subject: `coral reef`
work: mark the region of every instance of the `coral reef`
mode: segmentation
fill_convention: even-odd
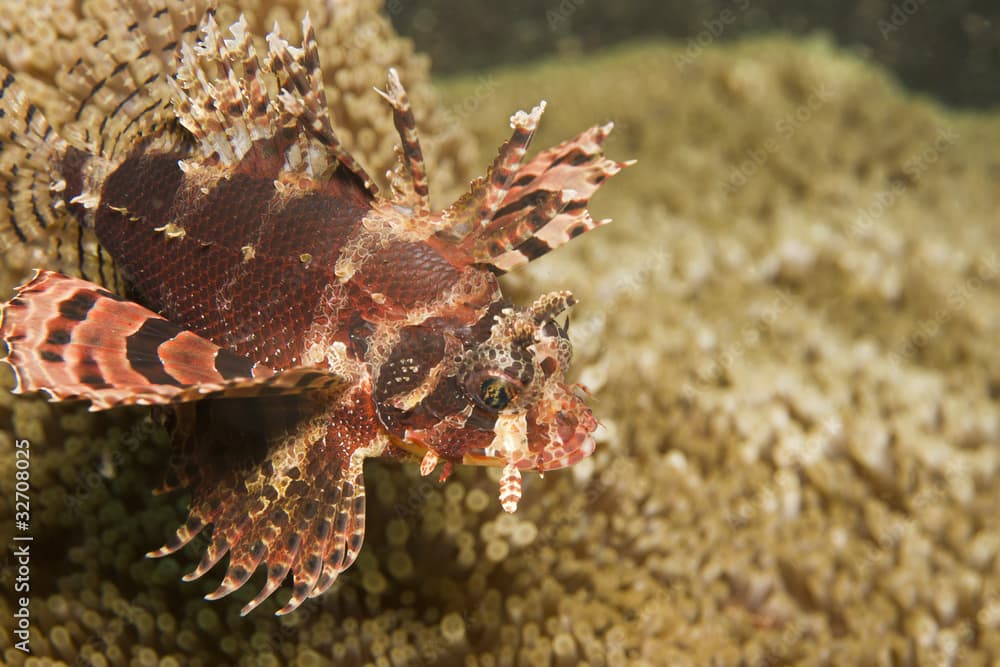
[[[481,150],[454,163],[488,164],[512,111],[545,98],[550,104],[536,144],[548,145],[597,121],[616,120],[608,154],[641,160],[598,196],[594,212],[616,222],[508,279],[515,294],[571,287],[580,300],[571,320],[579,379],[590,387],[606,429],[596,455],[571,470],[526,479],[526,498],[515,516],[500,511],[488,471],[463,468],[442,487],[419,477],[415,467],[369,462],[369,534],[359,562],[329,593],[286,618],[269,616],[284,596],[244,619],[237,615],[256,583],[218,603],[203,602],[223,568],[190,585],[178,578],[196,565],[198,544],[162,562],[142,559],[183,518],[184,496],[151,496],[169,452],[165,435],[132,410],[95,417],[78,408],[0,396],[0,543],[13,543],[13,436],[32,441],[32,662],[107,665],[416,665],[737,665],[821,664],[984,665],[1000,660],[1000,484],[1000,359],[995,344],[1000,321],[996,162],[1000,117],[953,114],[903,93],[881,74],[817,41],[767,40],[705,49],[686,61],[684,46],[652,45],[570,62],[553,62],[443,85],[441,109],[456,109]],[[13,569],[0,580],[0,651],[6,665],[30,664],[12,645]],[[39,258],[24,250],[7,258],[0,280],[4,292]]]

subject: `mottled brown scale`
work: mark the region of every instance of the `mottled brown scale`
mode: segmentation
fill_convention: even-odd
[[[96,218],[97,235],[104,247],[117,259],[118,267],[144,305],[228,349],[279,370],[295,365],[303,351],[303,339],[324,286],[333,280],[332,268],[347,237],[354,232],[368,208],[368,196],[345,185],[341,196],[312,192],[289,195],[277,193],[272,179],[235,174],[218,180],[201,193],[203,179],[182,173],[175,154],[141,156],[128,160],[108,176]],[[172,223],[185,231],[183,238],[170,238],[158,229]],[[242,247],[253,246],[255,258],[245,262]],[[299,257],[308,251],[314,261],[306,268]],[[172,268],[180,264],[187,269],[181,273]]]
[[[169,1],[153,23],[126,10],[122,18],[133,41],[123,45],[105,35],[95,43],[95,62],[79,61],[66,79],[80,96],[77,117],[108,100],[117,105],[107,117],[119,131],[91,146],[73,146],[59,137],[0,66],[0,165],[25,165],[0,174],[12,204],[0,212],[0,239],[6,246],[40,236],[57,210],[77,224],[77,277],[40,269],[0,310],[0,327],[20,391],[44,391],[54,400],[85,399],[97,410],[137,403],[153,405],[174,436],[174,449],[162,489],[191,488],[189,517],[152,557],[172,554],[209,528],[202,558],[185,580],[197,579],[228,557],[225,575],[210,600],[240,589],[260,567],[267,576],[262,590],[242,610],[250,612],[290,579],[290,596],[277,613],[286,613],[327,590],[358,556],[365,530],[365,458],[419,459],[422,475],[463,463],[502,466],[499,497],[504,510],[514,511],[521,494],[521,471],[547,471],[573,464],[592,452],[597,421],[564,375],[572,354],[566,332],[554,319],[574,302],[567,291],[544,295],[525,308],[505,300],[496,277],[605,222],[591,220],[586,204],[598,185],[626,165],[605,159],[601,146],[611,125],[597,126],[528,160],[525,153],[545,105],[511,116],[512,133],[485,176],[448,210],[431,212],[425,167],[410,102],[394,69],[383,92],[399,134],[400,160],[385,196],[337,138],[326,105],[313,27],[305,17],[302,48],[294,48],[277,32],[268,35],[266,52],[258,54],[242,18],[224,40],[211,12],[202,19],[197,49],[190,19],[203,5]],[[87,279],[83,239],[98,239],[97,277],[107,287],[124,278],[128,300]],[[128,53],[152,73],[142,81],[129,81]],[[156,52],[171,55],[169,64],[152,62]],[[40,212],[20,204],[29,201],[49,206]]]
[[[409,310],[419,305],[433,302],[446,289],[459,279],[460,271],[426,243],[392,242],[376,253],[358,276],[353,279],[369,291],[382,294],[398,308]]]

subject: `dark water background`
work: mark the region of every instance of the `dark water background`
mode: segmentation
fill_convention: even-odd
[[[695,45],[775,32],[805,35],[824,33],[859,56],[888,68],[910,89],[931,95],[955,107],[984,108],[1000,106],[1000,0],[723,0],[687,1],[630,0],[603,3],[597,0],[513,0],[505,3],[492,0],[386,0],[386,8],[399,32],[412,38],[419,50],[431,55],[436,73],[460,73],[487,69],[561,53],[590,53],[633,39],[666,37]]]

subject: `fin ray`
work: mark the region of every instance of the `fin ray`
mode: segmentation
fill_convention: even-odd
[[[495,273],[503,273],[535,259],[581,234],[609,221],[593,221],[587,209],[590,198],[603,183],[633,161],[616,162],[604,157],[602,145],[613,127],[611,123],[590,128],[574,138],[540,153],[525,163],[521,161],[545,107],[544,101],[529,113],[519,112],[510,118],[514,132],[510,140],[502,146],[486,177],[474,182],[469,192],[440,215],[446,225],[436,234],[442,250],[460,261],[490,266]]]
[[[18,393],[42,391],[53,400],[87,399],[93,411],[129,404],[172,404],[220,396],[231,398],[296,393],[315,390],[334,390],[347,385],[347,380],[318,367],[297,367],[278,373],[265,366],[236,355],[130,301],[125,300],[95,284],[49,271],[39,271],[29,282],[18,288],[14,297],[0,308],[0,330],[10,350],[5,360],[15,371]]]

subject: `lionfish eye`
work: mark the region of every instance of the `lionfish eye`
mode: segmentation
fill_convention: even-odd
[[[513,397],[512,388],[508,382],[496,377],[488,377],[481,383],[479,394],[483,404],[496,410],[501,410],[509,404]]]

